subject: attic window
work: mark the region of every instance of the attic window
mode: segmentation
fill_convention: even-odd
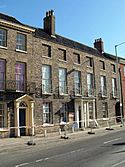
[[[51,57],[51,46],[44,44],[42,44],[42,46],[43,50],[42,48],[43,52],[42,53],[43,57]]]
[[[80,54],[76,53],[72,53],[74,54],[74,59],[75,63],[80,64]]]
[[[66,50],[62,49],[59,48],[59,59],[62,60],[67,61],[66,52]]]

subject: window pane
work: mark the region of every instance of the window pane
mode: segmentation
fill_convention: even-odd
[[[16,49],[17,49],[21,50],[26,51],[26,36],[22,34],[17,34],[16,39]]]
[[[4,90],[5,86],[5,60],[0,60],[0,90]]]
[[[43,65],[42,68],[42,93],[51,93],[52,88],[51,77],[51,66],[47,65]]]
[[[89,96],[93,95],[93,74],[89,73],[87,75],[87,82],[88,94]]]
[[[6,47],[6,42],[7,44],[6,39],[6,33],[7,35],[6,30],[2,29],[0,29],[0,46],[2,46]]]
[[[51,108],[50,107],[50,103],[43,103],[43,123],[50,123],[50,112]]]
[[[16,70],[16,89],[20,91],[24,91],[25,89],[25,63],[16,63],[15,72]]]
[[[7,112],[4,107],[4,104],[0,104],[0,128],[8,127],[7,126]]]
[[[67,92],[67,75],[66,77],[67,70],[63,68],[59,68],[59,90],[60,94],[66,94]]]
[[[81,86],[81,72],[79,71],[75,71],[74,74],[74,82],[75,94],[80,94]]]

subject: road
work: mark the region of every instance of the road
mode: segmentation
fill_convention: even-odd
[[[99,134],[97,134],[89,136],[80,136],[77,140],[72,138],[67,140],[62,139],[58,139],[58,141],[52,142],[51,144],[51,142],[43,146],[39,141],[36,145],[37,146],[29,146],[21,147],[14,149],[8,151],[0,152],[0,167],[125,167],[125,130],[121,129],[121,130],[108,131],[108,132],[97,135]]]

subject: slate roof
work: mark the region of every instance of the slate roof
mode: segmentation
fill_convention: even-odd
[[[13,23],[19,24],[24,25],[13,17],[11,16],[10,16],[0,13],[0,19],[11,22],[12,23]]]
[[[48,34],[41,28],[38,28],[32,27],[28,25],[22,23],[18,21],[18,20],[11,16],[9,16],[5,14],[0,13],[0,19],[8,21],[12,23],[15,23],[20,25],[27,26],[31,28],[34,28],[36,30],[34,36],[35,34],[35,37],[39,38],[43,38],[49,41],[56,43],[72,48],[82,51],[83,51],[92,55],[95,55],[101,57],[110,59],[115,60],[115,56],[111,55],[112,54],[104,53],[102,54],[96,49],[80,43],[67,38],[61,36],[56,34],[55,37],[52,37]]]
[[[61,44],[65,46],[71,47],[72,48],[77,49],[81,51],[84,51],[88,53],[94,55],[92,54],[96,55],[100,55],[100,52],[96,49],[85,45],[75,41],[69,39],[56,34],[55,37],[52,37],[48,34],[42,29],[41,28],[37,28],[35,32],[35,36],[39,38],[44,38],[49,41]]]

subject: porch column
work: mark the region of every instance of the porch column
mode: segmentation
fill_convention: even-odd
[[[79,116],[78,105],[76,101],[75,102],[75,123],[76,121],[79,129]]]
[[[83,100],[81,100],[81,128],[84,129],[84,117],[83,104]]]
[[[20,133],[19,122],[19,102],[17,102],[16,105],[16,115],[18,116],[16,116],[17,128],[16,126],[17,130],[17,137],[20,137]]]
[[[32,121],[31,119],[32,125],[31,124],[32,127],[32,135],[34,135],[34,102],[31,102],[31,109],[32,119],[31,117]]]
[[[87,102],[87,111],[86,109],[87,113],[86,112],[87,115],[87,126],[89,126],[89,102]]]
[[[86,114],[87,108],[87,104],[88,103],[84,102],[84,123],[85,127],[87,127],[86,120]]]
[[[93,115],[94,127],[95,125],[95,98],[93,101]]]

